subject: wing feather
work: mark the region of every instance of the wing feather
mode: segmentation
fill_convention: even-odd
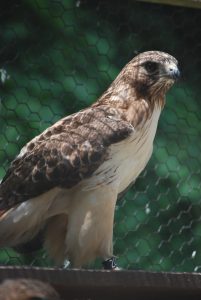
[[[92,175],[107,157],[108,153],[108,149],[111,144],[116,143],[130,136],[134,129],[129,122],[122,120],[117,110],[111,108],[106,105],[104,106],[86,109],[59,121],[31,141],[24,147],[19,155],[12,163],[0,186],[0,211],[6,210],[21,202],[37,196],[57,186],[64,188],[71,188],[77,184],[83,179]]]

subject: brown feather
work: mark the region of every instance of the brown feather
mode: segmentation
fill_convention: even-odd
[[[112,143],[116,143],[129,136],[133,130],[132,126],[126,121],[121,120],[119,114],[114,110],[110,111],[110,107],[106,105],[96,109],[89,108],[79,113],[63,119],[48,129],[43,133],[27,144],[24,149],[25,153],[17,157],[12,163],[7,175],[2,182],[0,188],[0,209],[2,210],[10,208],[19,203],[39,195],[57,186],[65,188],[70,188],[76,185],[84,178],[90,177],[93,173],[107,157],[107,149]],[[114,119],[109,118],[114,115]]]

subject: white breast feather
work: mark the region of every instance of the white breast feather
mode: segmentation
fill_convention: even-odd
[[[152,117],[145,123],[142,129],[138,131],[134,131],[133,135],[127,139],[122,142],[112,145],[110,151],[110,155],[106,162],[102,164],[94,174],[92,178],[83,181],[82,190],[88,190],[95,189],[99,186],[111,183],[116,186],[118,186],[118,193],[122,192],[123,190],[127,188],[129,184],[135,180],[142,171],[148,162],[151,156],[153,148],[153,143],[161,110],[157,108],[153,111]]]

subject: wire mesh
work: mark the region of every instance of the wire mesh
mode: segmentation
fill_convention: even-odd
[[[178,58],[183,70],[184,80],[173,88],[168,94],[166,106],[161,116],[154,145],[154,152],[148,165],[135,184],[118,203],[115,216],[114,243],[114,252],[118,257],[118,265],[124,268],[166,271],[201,271],[201,207],[200,190],[201,174],[200,167],[201,133],[200,118],[201,108],[199,95],[201,75],[200,43],[201,27],[201,10],[142,3],[130,0],[120,1],[61,1],[41,1],[34,0],[30,1],[0,1],[1,29],[0,54],[1,104],[0,113],[1,117],[0,138],[0,177],[4,176],[10,162],[20,150],[23,145],[61,117],[79,110],[95,101],[113,80],[120,70],[135,54],[143,51],[156,49],[168,52]],[[0,254],[0,263],[6,265],[33,265],[46,266],[52,265],[45,252],[41,251],[30,256],[23,256],[10,249],[1,249]]]

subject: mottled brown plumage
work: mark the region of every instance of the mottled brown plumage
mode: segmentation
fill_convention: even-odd
[[[165,95],[179,74],[176,59],[168,54],[157,51],[148,51],[137,56],[127,64],[104,94],[92,106],[59,121],[27,144],[13,162],[1,184],[0,189],[0,246],[14,246],[26,242],[32,238],[42,229],[46,231],[45,238],[45,244],[51,255],[60,263],[65,257],[70,259],[74,266],[80,266],[98,256],[108,258],[112,253],[112,232],[114,212],[117,196],[125,190],[137,177],[144,168],[151,156],[154,138],[160,113],[165,103]],[[61,235],[54,234],[52,228],[59,229]]]
[[[26,279],[7,279],[1,284],[0,285],[0,300],[29,300],[33,299],[42,300],[58,300],[60,299],[59,295],[52,286],[51,286],[47,283],[42,282],[38,280]]]
[[[91,176],[94,172],[107,157],[107,149],[111,144],[116,143],[129,136],[133,129],[126,121],[122,121],[116,111],[105,105],[96,108],[90,108],[68,117],[61,120],[25,146],[26,150],[22,150],[22,154],[16,158],[13,162],[1,184],[0,195],[0,209],[7,209],[20,202],[26,201],[31,197],[37,196],[53,187],[58,186],[65,188],[71,188],[85,178]]]

